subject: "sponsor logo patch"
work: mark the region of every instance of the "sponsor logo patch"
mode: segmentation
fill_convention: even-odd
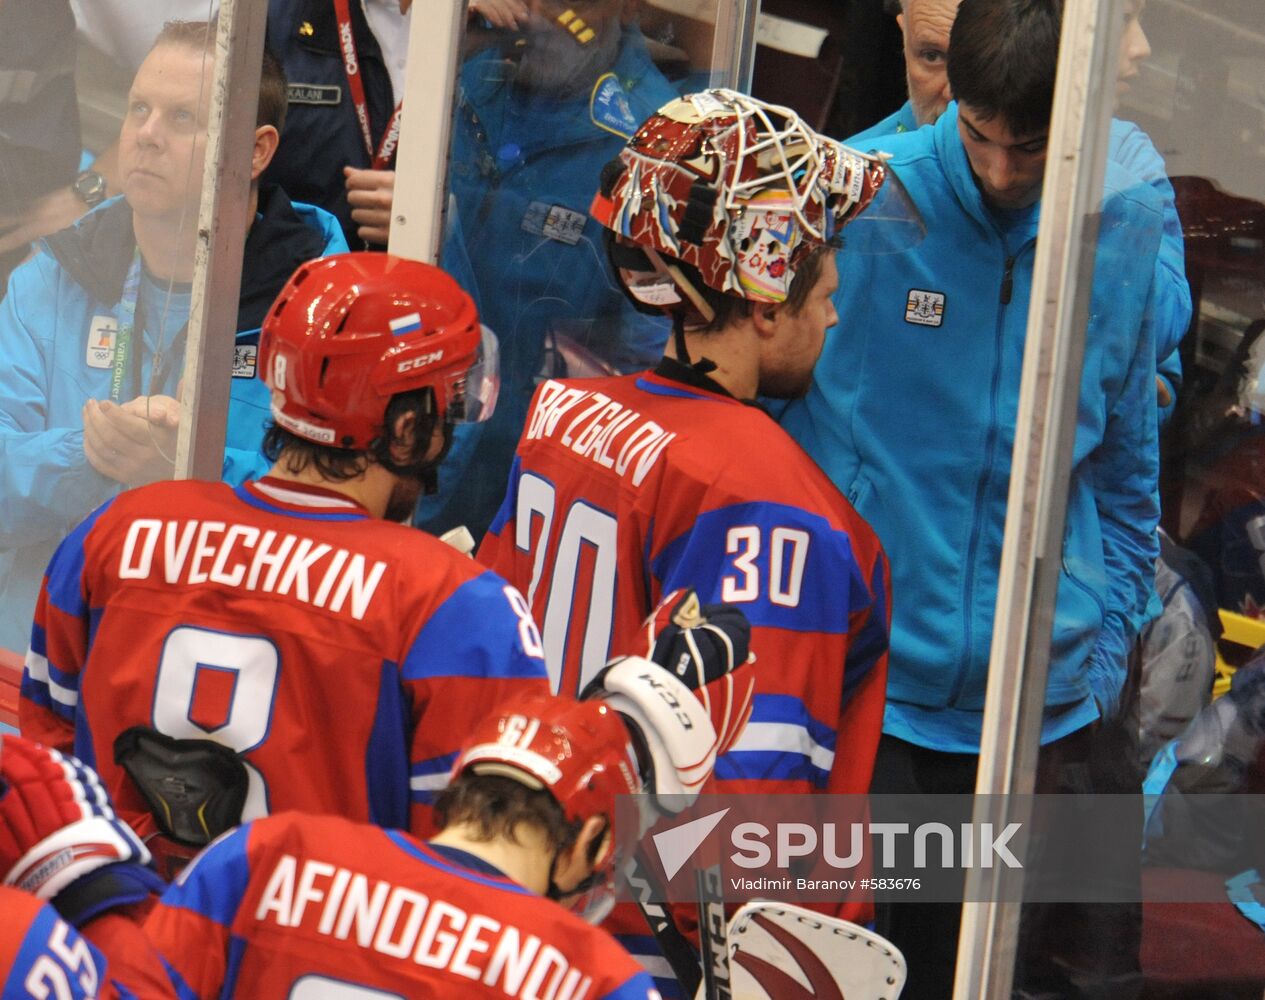
[[[945,293],[916,289],[911,289],[907,297],[905,313],[905,321],[911,324],[934,327],[942,327],[946,301]]]

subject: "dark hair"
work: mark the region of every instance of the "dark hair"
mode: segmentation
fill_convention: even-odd
[[[700,293],[715,313],[713,321],[704,329],[690,331],[706,333],[720,331],[736,320],[750,316],[757,303],[741,297],[716,290],[705,284],[696,268],[678,259],[671,260]],[[798,265],[788,291],[787,297],[780,306],[793,315],[799,314],[820,277],[824,262],[830,260],[831,247],[818,245],[811,248]]]
[[[288,83],[282,64],[272,51],[265,47],[262,64],[256,126],[272,125],[280,133],[284,127],[288,106]]]
[[[520,825],[534,827],[544,834],[549,847],[556,851],[563,851],[574,842],[582,826],[582,822],[569,822],[559,804],[547,790],[530,788],[521,782],[507,776],[466,772],[439,794],[434,806],[435,820],[440,829],[457,824],[472,826],[474,838],[483,842],[502,838],[518,844],[515,832]]]
[[[326,481],[343,482],[357,477],[365,471],[371,459],[398,474],[418,473],[434,467],[444,456],[423,463],[423,457],[429,449],[435,425],[433,390],[428,387],[394,395],[387,405],[383,426],[368,450],[353,450],[320,444],[298,436],[273,421],[268,424],[260,450],[270,462],[284,461],[287,472],[296,474],[313,466]],[[402,466],[391,459],[391,448],[395,441],[389,431],[400,417],[409,413],[415,414],[414,456]]]
[[[1000,119],[1015,137],[1035,135],[1048,129],[1052,105],[1063,5],[1062,0],[962,0],[951,31],[947,62],[948,79],[955,98],[987,121]]]
[[[255,126],[272,125],[280,131],[284,124],[288,101],[287,81],[283,68],[274,54],[265,48],[262,61],[260,87]],[[217,26],[215,21],[192,21],[172,20],[166,22],[156,37],[152,49],[162,45],[179,45],[214,56]]]

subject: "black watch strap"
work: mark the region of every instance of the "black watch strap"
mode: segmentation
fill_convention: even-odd
[[[94,171],[89,170],[80,172],[71,186],[77,196],[90,208],[98,205],[106,199],[106,182],[102,175]]]

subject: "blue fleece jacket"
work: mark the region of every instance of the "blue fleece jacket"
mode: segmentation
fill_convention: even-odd
[[[927,223],[927,239],[903,253],[865,256],[844,249],[838,256],[840,323],[830,331],[808,397],[788,407],[782,421],[875,528],[892,561],[894,617],[885,730],[921,745],[952,752],[978,751],[993,621],[1039,208],[1002,214],[984,205],[958,134],[956,104],[933,127],[885,138],[883,145]],[[1148,308],[1155,255],[1162,229],[1162,204],[1154,191],[1109,163],[1080,396],[1043,740],[1058,738],[1117,706],[1129,644],[1150,613],[1156,544],[1158,463],[1153,320]]]

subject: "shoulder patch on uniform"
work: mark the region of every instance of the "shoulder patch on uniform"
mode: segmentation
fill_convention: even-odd
[[[940,327],[943,322],[946,300],[945,294],[937,291],[910,289],[906,300],[905,321],[911,324],[935,327]]]
[[[633,114],[625,89],[614,73],[607,73],[598,79],[593,88],[590,105],[590,114],[592,122],[599,127],[627,139],[633,135],[641,124]]]

